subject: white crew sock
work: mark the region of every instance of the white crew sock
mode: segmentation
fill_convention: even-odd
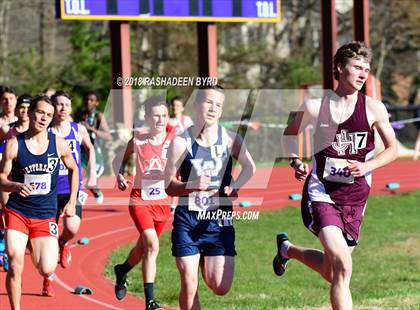
[[[283,258],[289,258],[287,254],[288,250],[291,245],[291,244],[288,240],[281,242],[280,253]]]

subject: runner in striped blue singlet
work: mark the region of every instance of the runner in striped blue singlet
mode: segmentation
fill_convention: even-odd
[[[59,263],[64,268],[68,268],[71,262],[70,241],[75,237],[80,227],[82,216],[82,207],[86,201],[87,197],[86,193],[82,191],[83,187],[83,182],[81,160],[81,144],[85,147],[89,160],[89,176],[87,184],[93,189],[96,185],[96,174],[95,167],[96,165],[94,148],[90,141],[86,128],[82,125],[75,122],[69,121],[72,109],[72,98],[70,94],[59,89],[51,98],[52,102],[55,107],[56,113],[49,131],[64,139],[68,143],[74,159],[78,167],[79,178],[78,195],[76,203],[76,213],[74,217],[63,217],[63,229],[59,239],[59,246],[60,252]],[[58,222],[65,206],[68,202],[70,197],[70,186],[68,176],[68,171],[63,162],[60,162],[59,169],[57,196],[57,205],[56,221]],[[53,279],[45,278],[43,286],[43,296],[54,296],[53,284],[52,283]]]
[[[238,190],[251,178],[255,170],[255,165],[240,136],[219,126],[219,120],[221,116],[225,97],[224,91],[216,86],[215,88],[198,90],[194,105],[195,113],[194,126],[175,137],[169,149],[168,160],[165,173],[166,192],[170,195],[180,197],[180,201],[174,215],[172,238],[172,255],[176,257],[176,263],[181,277],[181,288],[179,296],[180,309],[200,309],[198,294],[198,277],[200,264],[205,283],[217,295],[226,295],[230,290],[234,275],[235,235],[232,218],[228,216],[212,217],[220,210],[227,212],[232,211],[232,200],[236,199]],[[231,176],[232,158],[236,159],[241,166],[241,172],[235,180]]]

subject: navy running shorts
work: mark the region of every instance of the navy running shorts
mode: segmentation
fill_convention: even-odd
[[[187,206],[178,206],[175,211],[173,223],[173,228],[171,237],[172,241],[172,255],[176,257],[181,257],[194,255],[199,253],[205,256],[236,256],[235,245],[235,231],[232,223],[223,225],[218,219],[199,219],[199,212],[195,211],[189,211]],[[217,211],[208,211],[212,213]]]

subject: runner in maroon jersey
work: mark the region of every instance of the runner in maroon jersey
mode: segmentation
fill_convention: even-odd
[[[352,42],[339,48],[334,58],[334,77],[339,81],[335,91],[319,100],[310,100],[302,106],[303,118],[292,122],[286,130],[283,139],[284,146],[291,158],[290,164],[295,171],[295,178],[300,181],[306,180],[304,187],[301,212],[305,226],[319,238],[324,251],[299,247],[289,242],[287,233],[278,233],[277,238],[277,254],[274,259],[273,266],[275,273],[280,276],[284,273],[289,259],[294,258],[316,271],[331,284],[330,296],[333,309],[352,309],[352,299],[349,286],[352,273],[352,252],[358,241],[365,208],[371,185],[371,174],[373,170],[385,165],[395,159],[397,152],[397,145],[394,132],[388,120],[388,114],[383,103],[366,96],[360,91],[368,76],[370,70],[371,50],[361,42]],[[302,162],[297,155],[294,141],[297,133],[289,131],[290,128],[299,128],[298,132],[303,130],[309,123],[315,127],[314,145],[316,150],[312,162],[312,172],[309,173],[308,165]],[[374,130],[377,130],[385,146],[385,150],[380,153],[374,158]]]
[[[165,191],[164,176],[168,147],[173,137],[173,132],[166,133],[166,127],[168,120],[168,111],[165,100],[160,97],[154,96],[145,101],[145,120],[150,129],[149,133],[139,135],[134,137],[130,140],[123,156],[122,162],[127,160],[131,154],[136,153],[136,174],[133,188],[131,192],[129,210],[132,218],[138,230],[140,235],[136,245],[131,251],[125,262],[114,267],[116,277],[115,294],[118,300],[124,299],[127,291],[125,284],[128,272],[141,261],[146,301],[146,309],[163,309],[154,300],[154,283],[156,272],[156,261],[159,250],[159,237],[164,228],[166,223],[170,216],[170,210],[169,206],[170,200]],[[124,172],[120,169],[121,153],[113,163],[119,189],[124,190],[128,188],[128,183],[124,176]]]

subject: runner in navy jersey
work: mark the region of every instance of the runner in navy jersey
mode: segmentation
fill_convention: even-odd
[[[232,210],[232,200],[236,199],[238,190],[250,179],[255,171],[255,166],[253,160],[240,136],[221,127],[219,123],[225,99],[225,95],[222,89],[215,87],[211,89],[198,89],[194,105],[195,111],[194,125],[179,135],[175,137],[169,149],[168,158],[165,174],[166,191],[168,195],[180,197],[180,201],[174,215],[172,238],[172,255],[176,257],[176,263],[181,277],[181,287],[179,297],[180,309],[200,309],[200,304],[198,294],[198,274],[201,266],[204,281],[211,290],[217,295],[224,295],[228,293],[231,287],[234,273],[235,239],[235,232],[231,218],[201,219],[198,214],[205,212],[215,213],[219,209],[227,212]],[[241,166],[241,172],[235,180],[231,176],[232,158],[236,159]]]
[[[334,77],[339,81],[335,91],[319,100],[310,100],[302,106],[303,119],[296,118],[287,128],[283,137],[283,144],[291,159],[290,163],[294,170],[296,180],[305,181],[301,210],[303,221],[306,227],[320,239],[324,251],[299,247],[289,242],[287,233],[277,234],[277,254],[273,261],[273,267],[276,274],[280,276],[284,273],[289,259],[296,259],[316,271],[331,284],[330,293],[332,309],[352,309],[352,299],[349,286],[352,273],[352,252],[358,241],[365,208],[371,185],[371,172],[395,159],[397,152],[396,138],[388,119],[388,114],[383,103],[364,95],[360,91],[368,77],[372,51],[361,42],[352,42],[339,48],[334,58]],[[312,162],[312,173],[306,164],[297,157],[295,138],[297,133],[303,130],[309,123],[315,127],[314,141],[315,153]],[[374,158],[374,130],[377,130],[385,146],[385,150],[380,153]],[[298,128],[297,132],[291,132]]]
[[[71,255],[69,241],[73,239],[80,227],[82,215],[82,207],[87,198],[87,194],[82,191],[83,187],[83,181],[81,165],[81,145],[83,145],[88,154],[89,164],[89,176],[87,184],[91,188],[96,187],[96,168],[95,152],[87,131],[84,126],[69,120],[72,109],[72,98],[70,94],[61,90],[59,90],[50,98],[56,110],[55,116],[49,131],[60,137],[65,139],[69,146],[73,157],[78,167],[79,180],[78,193],[78,198],[76,202],[76,213],[74,217],[63,217],[63,230],[59,238],[59,243],[60,255],[59,259],[60,265],[64,268],[69,268],[71,261]],[[62,162],[60,162],[57,189],[57,208],[56,219],[58,223],[61,214],[70,197],[70,186],[68,178],[68,170]],[[52,279],[45,278],[42,295],[52,297],[54,294]]]
[[[51,276],[54,272],[57,264],[58,248],[58,226],[55,221],[55,217],[57,209],[57,182],[60,158],[69,170],[69,178],[71,186],[71,193],[69,201],[63,212],[66,217],[74,216],[78,182],[78,170],[66,141],[46,131],[54,115],[54,107],[47,96],[36,96],[31,101],[29,112],[30,123],[28,130],[7,142],[0,165],[0,190],[11,192],[6,208],[7,252],[10,262],[10,266],[6,278],[6,286],[12,309],[20,309],[20,301],[22,285],[21,279],[22,275],[26,245],[29,239],[32,249],[31,253],[34,264],[42,276]]]

